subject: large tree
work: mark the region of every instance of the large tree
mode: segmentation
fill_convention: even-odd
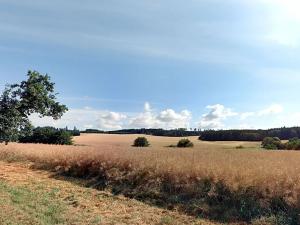
[[[54,90],[55,83],[53,83],[48,75],[43,75],[36,71],[28,71],[27,80],[23,81],[19,84],[7,85],[0,98],[0,141],[7,143],[11,141],[16,141],[18,137],[26,132],[30,131],[31,124],[28,118],[33,113],[39,114],[40,117],[49,116],[56,120],[60,118],[68,109],[65,105],[61,104],[57,101],[57,94]]]

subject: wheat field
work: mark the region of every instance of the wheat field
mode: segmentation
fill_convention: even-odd
[[[300,153],[293,151],[265,151],[260,148],[260,143],[252,142],[206,142],[200,141],[195,137],[189,137],[194,143],[194,148],[182,149],[166,147],[172,144],[176,144],[180,138],[172,138],[147,136],[151,146],[147,148],[136,148],[131,146],[134,140],[139,135],[119,135],[87,134],[75,138],[76,146],[57,146],[33,144],[22,144],[12,143],[7,146],[1,145],[0,158],[8,160],[27,160],[33,163],[35,167],[53,170],[73,176],[103,179],[110,185],[122,193],[123,189],[127,190],[126,194],[132,197],[136,197],[132,191],[147,192],[144,198],[161,198],[160,194],[162,187],[168,186],[167,191],[163,189],[168,195],[190,194],[189,202],[203,194],[198,188],[202,181],[208,181],[212,184],[221,183],[230,194],[225,193],[224,196],[238,194],[240,198],[245,195],[249,197],[249,190],[254,190],[255,196],[250,196],[254,202],[258,202],[264,207],[269,208],[274,199],[279,199],[291,209],[299,208],[300,180]],[[207,204],[191,209],[192,213],[200,213],[204,215],[210,215]],[[210,199],[213,191],[216,187],[211,187],[206,194]],[[129,184],[130,188],[124,188],[124,183]],[[238,145],[244,148],[238,149]],[[198,207],[200,211],[194,211]],[[235,211],[234,216],[239,214]],[[134,187],[130,186],[134,182]]]

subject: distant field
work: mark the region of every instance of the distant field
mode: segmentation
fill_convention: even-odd
[[[110,146],[126,148],[126,149],[131,148],[134,139],[138,137],[143,135],[121,135],[99,134],[82,134],[82,135],[74,138],[76,144],[91,146],[96,147],[102,147],[107,144]],[[197,136],[189,137],[189,139],[193,141],[195,145],[194,149],[199,150],[206,148],[223,149],[230,148],[234,148],[240,145],[242,145],[247,148],[251,148],[260,149],[260,142],[211,142],[199,141]],[[144,135],[150,141],[151,145],[149,149],[153,149],[157,150],[157,148],[164,148],[172,144],[175,144],[182,138],[178,137],[168,137],[150,136]]]
[[[194,142],[195,147],[191,149],[180,149],[166,147],[172,144],[176,144],[180,138],[172,138],[147,136],[152,146],[144,149],[131,147],[133,141],[138,135],[112,135],[90,134],[75,138],[76,146],[58,146],[23,144],[11,144],[7,146],[1,146],[0,156],[4,159],[11,161],[28,160],[34,163],[34,168],[54,170],[66,175],[90,179],[93,186],[100,188],[109,188],[114,194],[120,194],[170,209],[176,209],[193,215],[225,221],[251,221],[256,224],[276,224],[276,221],[282,220],[289,221],[284,224],[297,224],[298,216],[293,214],[299,210],[300,195],[300,153],[291,151],[265,151],[260,148],[260,143],[250,142],[203,142],[194,137],[189,138]],[[257,222],[261,216],[266,223]],[[237,149],[238,145],[244,148]]]

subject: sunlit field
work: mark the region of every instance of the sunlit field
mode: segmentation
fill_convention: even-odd
[[[98,188],[109,188],[116,194],[123,194],[129,197],[171,208],[177,208],[191,214],[217,219],[250,221],[261,216],[268,216],[275,212],[288,213],[299,208],[300,180],[300,153],[293,151],[267,151],[260,148],[260,143],[254,142],[200,142],[197,137],[189,137],[194,143],[194,148],[183,149],[168,147],[177,143],[180,138],[171,138],[147,136],[151,146],[147,148],[138,148],[130,146],[138,135],[90,135],[75,137],[76,146],[56,146],[33,144],[17,144],[1,145],[0,158],[11,161],[26,160],[32,162],[35,168],[54,170],[63,174],[84,178],[91,180],[91,184]]]

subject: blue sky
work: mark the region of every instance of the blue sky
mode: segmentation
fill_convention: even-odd
[[[0,89],[6,83],[13,83],[24,79],[28,69],[36,70],[50,75],[56,83],[61,101],[68,105],[71,110],[59,121],[53,121],[48,118],[40,120],[35,114],[32,118],[34,125],[75,126],[82,128],[115,129],[137,127],[161,127],[166,128],[183,127],[224,129],[231,128],[261,128],[300,125],[300,104],[297,104],[300,92],[300,18],[299,13],[300,3],[296,0],[227,0],[192,0],[188,1],[154,0],[88,0],[83,2],[77,0],[53,1],[37,0],[0,0]]]

